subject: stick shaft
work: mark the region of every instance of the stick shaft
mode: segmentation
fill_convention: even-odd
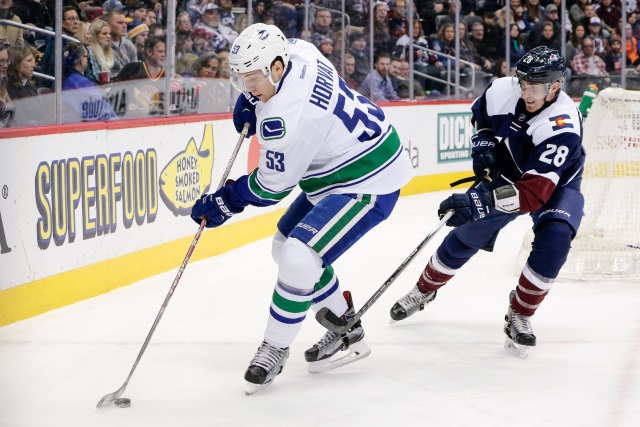
[[[351,320],[344,324],[339,325],[330,320],[339,320],[339,317],[334,314],[327,308],[320,309],[316,314],[316,320],[326,328],[339,333],[343,333],[349,330],[380,297],[415,258],[419,253],[440,230],[455,213],[452,209],[446,213],[434,229],[430,231],[423,241],[419,244],[391,275],[364,304]],[[483,178],[476,178],[474,183],[470,188],[474,188]]]
[[[142,357],[171,298],[181,278],[183,273],[205,227],[206,223],[206,217],[201,223],[173,282],[147,336],[128,376],[122,387],[114,394],[113,399],[119,397],[124,391],[138,364]],[[225,170],[217,189],[220,189],[225,183],[239,151],[248,131],[249,123],[246,123]],[[97,404],[99,408],[102,403],[107,395]]]
[[[438,224],[414,250],[410,254],[391,275],[364,304],[351,320],[344,326],[338,328],[334,328],[334,332],[345,332],[353,326],[369,309],[380,297],[405,269],[428,243],[440,230],[454,213],[452,210],[444,216]],[[319,310],[316,317],[319,322],[325,327],[332,326],[330,322],[326,322],[321,319],[326,312],[325,310]]]

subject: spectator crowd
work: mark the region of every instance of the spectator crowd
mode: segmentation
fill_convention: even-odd
[[[566,9],[560,10],[561,0],[414,0],[412,17],[408,12],[408,0],[375,1],[347,0],[342,14],[342,0],[315,0],[307,11],[303,0],[276,1],[267,0],[178,0],[175,27],[175,76],[205,79],[229,79],[227,56],[234,40],[250,21],[277,25],[287,37],[309,39],[338,70],[348,84],[376,102],[439,97],[450,93],[456,68],[460,73],[460,84],[470,96],[477,95],[491,80],[510,74],[506,67],[506,31],[510,33],[509,60],[513,66],[530,48],[543,45],[560,50],[564,38],[568,73],[564,90],[578,97],[585,86],[595,81],[603,85],[613,84],[625,61],[632,79],[640,73],[640,23],[638,19],[640,0],[566,0]],[[110,82],[137,80],[155,81],[165,76],[167,12],[165,0],[63,0],[61,33],[78,40],[79,44],[63,38],[63,89],[103,85]],[[49,92],[53,87],[51,80],[39,75],[53,76],[55,67],[55,39],[50,35],[55,29],[55,0],[0,0],[0,19],[47,30],[49,34],[4,24],[0,26],[0,127],[10,121],[12,101]],[[413,62],[414,89],[410,89],[410,58]],[[457,7],[460,13],[459,27],[454,26]],[[455,48],[456,30],[459,37],[459,52]],[[622,22],[622,6],[626,9],[626,22]],[[621,45],[623,30],[626,36],[626,46]],[[510,28],[506,30],[507,12],[510,18]],[[563,28],[561,13],[567,18]],[[368,27],[373,15],[373,31]],[[408,57],[414,44],[413,58]],[[414,36],[410,41],[410,25]]]

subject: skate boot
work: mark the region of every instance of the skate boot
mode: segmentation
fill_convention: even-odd
[[[289,348],[282,349],[272,346],[264,340],[258,349],[247,370],[244,377],[248,383],[245,392],[246,395],[250,395],[266,387],[271,384],[277,375],[281,373],[289,355]]]
[[[536,338],[533,333],[529,316],[523,315],[513,310],[511,302],[515,296],[516,292],[514,289],[510,294],[510,304],[505,318],[504,331],[507,336],[504,345],[505,350],[522,358],[526,358],[528,354],[528,347],[536,346]]]
[[[437,291],[431,291],[423,294],[419,289],[417,283],[409,293],[404,296],[393,305],[390,311],[391,320],[390,323],[394,323],[410,316],[419,311],[423,311],[424,307],[433,301],[437,295]]]
[[[341,334],[331,331],[327,331],[320,341],[305,351],[305,360],[309,362],[308,369],[309,373],[322,373],[356,361],[366,357],[371,353],[370,347],[363,341],[364,335],[364,331],[360,321],[358,321],[345,333]],[[355,316],[355,310],[352,303],[350,291],[346,291],[343,293],[348,304],[348,310],[342,315],[347,321],[351,319]],[[335,355],[347,350],[350,352],[338,358],[330,359]]]

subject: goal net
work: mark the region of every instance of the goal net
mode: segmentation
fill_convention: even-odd
[[[610,87],[600,92],[595,100],[584,123],[584,133],[583,144],[587,153],[582,188],[585,199],[585,214],[578,234],[572,243],[572,247],[567,261],[560,273],[560,279],[599,280],[640,279],[640,92]],[[530,251],[533,234],[530,230],[525,237],[519,258],[519,264],[523,266]]]

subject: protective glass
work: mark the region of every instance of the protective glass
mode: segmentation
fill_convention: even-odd
[[[549,89],[550,85],[547,83],[533,83],[529,82],[513,77],[512,80],[512,85],[513,91],[516,96],[524,99],[530,101],[545,99],[549,93]]]
[[[243,74],[239,74],[232,71],[230,75],[230,80],[233,86],[239,91],[245,91],[250,92],[254,90],[266,80],[267,80],[269,75],[265,75],[262,71],[254,71],[247,73]]]

